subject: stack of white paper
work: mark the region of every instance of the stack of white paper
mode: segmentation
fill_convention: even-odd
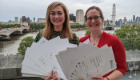
[[[105,45],[101,48],[99,48],[87,42],[84,42],[87,44],[84,44],[80,43],[78,47],[74,44],[70,44],[68,40],[68,38],[64,39],[60,39],[60,37],[57,37],[48,41],[43,36],[38,43],[34,43],[30,46],[32,47],[28,47],[25,54],[25,57],[22,64],[22,76],[29,77],[41,77],[48,76],[51,71],[53,70],[57,70],[57,73],[59,77],[65,80],[78,80],[79,78],[83,78],[84,80],[88,80],[90,79],[92,75],[97,75],[102,76],[107,73],[115,69],[116,69],[116,63],[114,57],[113,50],[112,52],[112,47],[107,47],[109,46]]]
[[[113,55],[112,47],[107,47],[109,46],[105,45],[101,48],[99,48],[89,43],[84,44],[80,43],[78,47],[74,48],[67,48],[67,50],[59,52],[60,53],[56,55],[56,57],[65,75],[68,80],[78,80],[79,78],[83,78],[85,80],[90,80],[91,76],[93,75],[97,75],[102,76],[106,74],[115,69],[116,69],[116,62],[114,58],[114,53]]]
[[[73,48],[78,46],[74,44],[70,44],[68,38],[64,39],[60,39],[60,37],[57,37],[48,41],[49,40],[46,40],[43,36],[39,41],[38,43],[32,42],[34,43],[30,46],[32,47],[28,47],[25,53],[25,57],[22,63],[22,71],[21,69],[22,76],[27,77],[41,77],[48,76],[51,71],[53,70],[57,70],[57,73],[59,77],[65,80],[67,80],[67,79],[63,73],[63,72],[55,56],[59,52],[67,49],[68,48]]]

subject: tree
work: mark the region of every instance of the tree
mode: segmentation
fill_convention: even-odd
[[[25,50],[26,52],[27,47],[30,47],[34,40],[35,39],[31,36],[26,36],[28,37],[23,38],[19,45],[18,52],[17,54],[20,54],[25,55]]]
[[[115,30],[115,34],[113,35],[116,35],[121,41],[124,45],[126,51],[131,50],[129,49],[133,50],[138,49],[140,50],[140,26],[136,24],[131,25],[133,26],[128,25],[124,25],[123,24],[122,29]]]
[[[87,29],[85,33],[85,36],[91,33],[91,30],[89,29]]]

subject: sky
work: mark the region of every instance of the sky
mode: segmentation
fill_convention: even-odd
[[[126,17],[128,21],[129,20],[133,18],[133,15],[138,16],[140,17],[140,0],[58,0],[57,1],[61,2],[64,3],[69,11],[70,15],[71,13],[74,14],[76,17],[76,10],[81,9],[84,11],[84,14],[89,7],[95,5],[93,6],[98,6],[102,11],[105,18],[105,20],[110,20],[112,19],[111,15],[112,15],[113,4],[117,5],[116,6],[116,20],[120,19],[124,19],[124,17]],[[30,17],[31,21],[35,17],[36,22],[38,18],[45,18],[46,14],[46,12],[48,5],[55,1],[57,0],[4,0],[0,0],[0,22],[8,22],[10,20],[15,21],[15,17],[18,17],[18,22],[22,16]]]

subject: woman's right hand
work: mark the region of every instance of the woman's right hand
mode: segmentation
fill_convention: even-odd
[[[79,78],[79,80],[83,80],[85,79]]]
[[[58,77],[56,69],[53,73],[53,79],[51,80],[62,80],[62,79]]]
[[[53,71],[51,71],[48,77],[40,77],[44,80],[52,80],[52,77]]]
[[[62,80],[62,79],[58,77],[57,72],[58,71],[51,71],[48,77],[40,77],[44,80]],[[53,74],[53,79],[52,77]]]

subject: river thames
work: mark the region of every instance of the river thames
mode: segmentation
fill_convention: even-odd
[[[7,55],[11,55],[9,54],[17,55],[15,54],[19,51],[17,50],[22,39],[28,36],[33,36],[33,38],[35,38],[38,32],[31,32],[29,33],[25,33],[21,35],[15,36],[11,36],[11,41],[0,41],[0,56],[2,54]],[[81,30],[83,31],[75,31],[73,32],[77,34],[76,35],[80,38],[84,36],[85,34],[85,30]],[[105,30],[105,32],[113,34],[114,32],[114,30]]]

